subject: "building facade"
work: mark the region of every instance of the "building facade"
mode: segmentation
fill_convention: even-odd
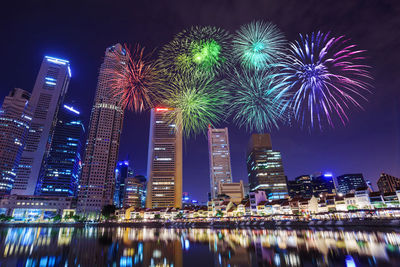
[[[86,146],[86,151],[82,169],[82,175],[80,184],[78,205],[77,209],[80,214],[90,214],[97,216],[100,212],[103,206],[113,204],[114,189],[115,181],[115,169],[117,161],[121,131],[122,131],[124,113],[118,97],[113,97],[110,79],[112,75],[109,71],[110,68],[115,69],[123,68],[126,52],[119,43],[106,49],[103,63],[100,68],[96,93],[92,109]]]
[[[269,134],[253,134],[250,139],[247,160],[247,166],[250,189],[251,191],[256,190],[261,190],[265,191],[269,199],[276,199],[285,198],[288,194],[286,178],[284,171],[280,152],[272,150],[271,138]]]
[[[219,190],[218,190],[221,195],[226,195],[230,197],[230,201],[234,202],[235,203],[240,203],[244,198],[244,187],[243,182],[241,179],[240,182],[224,183],[219,183]]]
[[[29,93],[19,88],[15,88],[5,98],[0,110],[0,195],[6,194],[10,193],[14,183],[20,159],[24,148],[27,135],[28,134],[32,117],[28,103],[30,97]]]
[[[209,125],[208,132],[208,146],[209,154],[210,176],[210,186],[211,198],[216,198],[218,194],[219,183],[232,183],[231,163],[230,156],[229,141],[228,128],[218,129],[211,128]]]
[[[380,192],[383,193],[396,192],[396,188],[400,188],[400,178],[395,177],[391,175],[384,173],[383,172],[380,176],[380,177],[377,182],[378,187]]]
[[[169,108],[157,107],[151,110],[150,133],[149,138],[148,165],[147,169],[148,173],[148,178],[146,202],[146,208],[164,208],[168,207],[181,208],[182,206],[182,133],[174,123],[170,122],[170,115],[173,110]]]
[[[77,196],[77,192],[81,170],[81,159],[82,141],[85,131],[79,111],[70,105],[63,105],[58,112],[58,118],[53,137],[49,153],[44,165],[44,174],[39,180],[37,187],[37,195],[50,196]]]
[[[127,177],[125,180],[125,184],[123,198],[123,207],[127,208],[132,207],[139,208],[144,207],[146,194],[146,179],[145,177],[141,175],[136,175],[138,176],[131,177]]]
[[[353,190],[355,190],[358,188],[367,186],[367,185],[362,174],[361,173],[357,173],[355,174],[347,174],[341,175],[336,177],[337,181],[338,188],[338,192],[343,193],[341,194],[346,194]]]
[[[47,157],[51,143],[57,118],[57,113],[67,91],[71,76],[70,63],[66,60],[46,56],[43,60],[32,93],[29,104],[33,109],[33,114],[31,124],[23,153],[20,161],[16,177],[11,194],[28,195],[32,195],[35,193],[38,180],[41,174],[43,160]]]
[[[126,160],[118,162],[117,166],[115,170],[115,184],[114,201],[114,205],[118,208],[122,208],[123,206],[125,187],[125,181],[127,177],[132,177],[134,176],[133,171],[130,167],[129,160]]]
[[[316,198],[322,195],[330,194],[334,194],[336,193],[336,189],[333,178],[332,174],[328,173],[323,174],[317,173],[319,174],[312,175],[311,178],[312,180],[313,194]]]

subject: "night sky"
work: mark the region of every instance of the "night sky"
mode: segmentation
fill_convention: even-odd
[[[362,172],[365,178],[376,182],[382,171],[400,177],[400,9],[399,0],[366,1],[362,0],[303,1],[289,0],[256,0],[146,1],[18,1],[2,6],[0,13],[1,54],[0,75],[0,100],[15,86],[31,92],[43,57],[47,55],[68,59],[72,68],[72,78],[66,100],[80,109],[88,126],[89,119],[97,82],[97,75],[106,48],[118,42],[131,44],[140,43],[156,55],[159,48],[166,43],[178,32],[193,25],[211,25],[221,27],[233,32],[242,24],[258,19],[272,21],[284,32],[288,40],[294,40],[299,33],[308,33],[319,30],[330,31],[335,36],[345,34],[361,49],[367,49],[367,63],[372,66],[374,88],[368,102],[363,103],[365,111],[352,110],[349,124],[322,132],[301,130],[297,127],[285,127],[271,132],[274,149],[281,151],[286,175],[290,180],[301,174],[309,174],[318,171],[331,171],[335,176],[347,173]],[[208,155],[206,135],[200,135],[184,142],[184,173],[183,180],[184,190],[199,200],[205,200],[209,188]],[[126,112],[120,148],[120,160],[130,154],[136,173],[146,174],[149,116],[149,112],[138,114]],[[250,132],[238,128],[228,121],[218,126],[229,127],[231,155],[234,181],[242,179],[247,183],[245,155]]]

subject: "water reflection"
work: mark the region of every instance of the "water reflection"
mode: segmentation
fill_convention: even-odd
[[[295,266],[381,266],[398,266],[400,261],[400,234],[395,232],[344,231],[316,230],[252,230],[248,229],[226,230],[198,229],[155,229],[115,228],[41,228],[0,228],[0,235],[1,240],[0,249],[0,266],[162,266]]]

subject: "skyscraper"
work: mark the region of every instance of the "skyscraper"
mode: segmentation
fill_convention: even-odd
[[[51,145],[49,154],[44,165],[44,174],[42,178],[40,178],[37,187],[37,194],[48,196],[77,196],[77,191],[81,168],[81,158],[82,140],[85,130],[80,116],[80,112],[70,105],[63,105],[58,112],[58,118]]]
[[[219,193],[219,183],[231,183],[232,181],[231,166],[229,144],[228,128],[218,129],[214,129],[210,126],[208,129],[208,142],[210,174],[210,186],[211,198],[216,198]]]
[[[175,124],[169,122],[168,117],[173,109],[158,107],[151,110],[150,133],[149,139],[148,162],[148,178],[146,204],[146,208],[163,207],[170,207],[181,208],[182,204],[182,134]]]
[[[354,174],[346,174],[336,177],[338,186],[338,192],[345,194],[349,193],[352,190],[354,190],[361,187],[366,187],[367,185],[362,174],[361,173],[358,173]]]
[[[123,202],[125,189],[125,181],[127,177],[133,177],[134,175],[133,171],[130,167],[129,162],[129,160],[126,160],[118,162],[117,166],[115,170],[115,183],[114,200],[114,204],[115,206],[120,208],[123,206]]]
[[[314,197],[318,197],[325,194],[331,194],[336,193],[336,190],[333,178],[333,176],[331,173],[327,173],[323,174],[321,173],[318,173],[311,175],[311,177]]]
[[[123,201],[123,207],[134,207],[138,208],[143,207],[144,201],[145,203],[146,187],[146,179],[145,177],[141,175],[136,175],[138,176],[131,177],[127,177],[125,180],[125,184],[123,198],[122,203]]]
[[[250,190],[262,190],[266,192],[269,199],[276,199],[285,198],[288,193],[286,179],[284,172],[281,155],[280,152],[272,150],[271,138],[269,134],[252,134],[249,144],[249,147],[247,159],[247,167],[249,180]]]
[[[71,75],[70,66],[69,62],[66,60],[45,56],[41,65],[33,90],[29,103],[33,110],[33,115],[29,132],[27,136],[26,145],[22,154],[13,188],[11,193],[22,195],[33,195],[39,178],[43,160],[47,157],[51,143],[57,119],[57,113],[67,91]]]
[[[19,162],[25,145],[26,137],[28,133],[32,114],[28,105],[30,94],[22,89],[15,88],[5,98],[2,106],[0,110],[0,194],[9,194],[14,183]]]
[[[380,192],[383,193],[395,192],[398,187],[399,189],[400,185],[400,178],[395,177],[391,175],[385,173],[381,173],[380,177],[377,182],[378,187]]]
[[[96,217],[100,212],[102,207],[113,203],[113,199],[115,179],[115,170],[118,154],[121,131],[122,131],[124,112],[117,98],[113,97],[109,80],[111,74],[107,74],[107,69],[122,67],[125,62],[117,60],[114,53],[118,53],[123,56],[127,53],[119,43],[106,49],[103,63],[100,68],[95,98],[92,109],[83,168],[82,166],[82,174],[78,196],[79,196],[77,209],[80,214],[92,214]]]

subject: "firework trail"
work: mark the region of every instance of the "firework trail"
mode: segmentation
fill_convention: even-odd
[[[369,93],[370,84],[366,80],[373,79],[368,71],[369,66],[362,64],[364,50],[357,50],[355,45],[349,43],[349,40],[342,36],[336,38],[320,32],[307,35],[300,35],[300,39],[290,44],[290,50],[288,55],[283,62],[282,74],[284,77],[282,82],[287,85],[281,94],[291,95],[287,105],[293,110],[295,119],[299,121],[303,128],[306,124],[311,130],[317,123],[321,130],[323,125],[326,121],[330,127],[334,127],[334,122],[333,117],[337,116],[344,125],[348,120],[348,116],[346,112],[352,106],[362,108],[358,100],[366,100],[365,93]]]
[[[229,101],[229,94],[224,88],[223,83],[210,77],[205,77],[199,78],[195,76],[187,75],[178,75],[164,88],[161,103],[166,106],[174,109],[169,118],[171,122],[175,123],[178,129],[182,129],[183,135],[187,137],[198,134],[207,130],[208,126],[220,122],[224,116],[226,111],[226,107]]]
[[[287,43],[283,33],[278,28],[276,25],[269,22],[259,21],[255,21],[248,24],[243,25],[235,34],[232,41],[233,47],[233,54],[236,61],[241,63],[243,67],[250,68],[257,68],[259,69],[275,63],[285,54],[286,44]]]
[[[193,75],[210,76],[214,77],[224,70],[229,65],[231,56],[229,47],[230,43],[230,34],[225,30],[215,27],[208,26],[204,27],[194,26],[189,29],[183,31],[177,34],[172,41],[164,46],[161,50],[159,55],[158,64],[159,68],[163,71],[167,79],[179,74],[188,75]]]
[[[107,75],[109,78],[108,83],[111,88],[111,93],[119,102],[123,109],[127,108],[139,112],[151,108],[155,98],[155,90],[157,82],[157,76],[155,64],[150,61],[146,61],[146,57],[144,55],[144,48],[141,48],[138,44],[131,52],[128,48],[126,43],[122,51],[114,51],[112,55],[114,58],[112,66],[106,69]]]
[[[281,93],[285,86],[281,79],[281,75],[275,71],[266,68],[259,70],[254,70],[245,69],[239,70],[235,69],[232,75],[229,76],[228,85],[233,91],[230,110],[233,115],[234,122],[240,127],[244,127],[250,131],[263,132],[272,130],[274,128],[279,128],[278,124],[288,118],[287,113],[284,111],[285,95]]]

